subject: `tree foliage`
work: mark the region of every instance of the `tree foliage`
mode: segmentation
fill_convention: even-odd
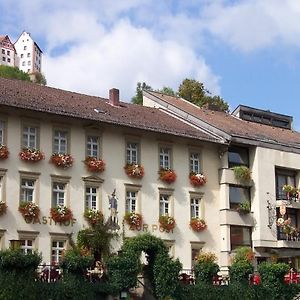
[[[44,74],[43,74],[39,72],[35,72],[33,75],[33,77],[32,81],[35,83],[42,85],[47,85],[47,81]]]
[[[151,90],[152,88],[144,82],[138,82],[137,85],[136,90],[136,94],[131,100],[132,103],[142,105],[143,103],[143,96],[142,91],[145,90]]]
[[[225,112],[229,112],[229,107],[228,103],[223,100],[220,96],[212,96],[209,92],[205,87],[204,84],[194,79],[189,79],[185,78],[182,82],[178,88],[178,91],[174,91],[171,87],[165,86],[161,89],[155,90],[158,92],[163,93],[170,96],[178,96],[200,107],[205,106],[203,105],[208,105],[216,110],[220,110]],[[136,89],[136,95],[132,98],[131,103],[143,105],[143,99],[142,90],[151,90],[152,88],[144,82],[138,82]]]
[[[0,65],[0,77],[11,79],[17,79],[25,81],[30,81],[30,78],[28,74],[20,70],[16,67],[12,67],[8,66]]]

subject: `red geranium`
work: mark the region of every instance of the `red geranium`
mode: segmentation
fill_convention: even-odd
[[[105,169],[105,164],[103,160],[88,156],[84,161],[85,164],[87,168],[90,172],[103,172]]]
[[[173,183],[173,181],[174,183],[177,177],[176,172],[175,174],[174,170],[170,169],[160,168],[159,173],[159,179],[169,184]]]
[[[190,182],[192,185],[197,187],[202,186],[206,184],[207,180],[206,176],[204,174],[200,173],[191,172],[189,176]]]
[[[24,148],[19,154],[21,160],[31,162],[37,162],[45,158],[44,153],[39,150],[35,149]]]
[[[142,178],[144,175],[144,170],[143,166],[141,166],[137,164],[131,163],[133,164],[126,164],[126,166],[124,168],[126,173],[129,177],[138,178]]]
[[[160,227],[161,227],[168,232],[174,229],[176,224],[175,219],[173,217],[169,216],[165,215],[167,216],[160,216],[159,219]]]
[[[206,222],[202,219],[196,218],[192,218],[190,222],[190,226],[194,231],[198,232],[202,231],[207,228]]]
[[[53,153],[50,159],[50,162],[54,164],[58,167],[63,168],[68,168],[72,166],[73,164],[73,159],[71,155],[67,154]]]
[[[7,146],[3,145],[0,144],[0,160],[3,160],[8,158],[9,154],[9,152]]]
[[[58,207],[51,208],[50,215],[51,213],[51,218],[56,222],[64,222],[69,221],[73,218],[73,214],[71,210],[71,209],[68,208],[64,206],[56,206]]]

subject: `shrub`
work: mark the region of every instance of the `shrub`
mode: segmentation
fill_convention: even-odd
[[[263,285],[271,287],[276,286],[277,286],[284,283],[284,275],[288,273],[289,269],[289,265],[284,263],[276,263],[262,262],[258,267],[258,271],[260,274],[262,282]]]
[[[241,182],[249,182],[251,179],[251,172],[249,168],[245,166],[235,166],[237,167],[233,167],[234,174],[236,179],[237,180]]]
[[[212,284],[213,278],[217,274],[219,270],[219,266],[215,263],[216,259],[217,259],[215,254],[210,252],[202,252],[198,257],[197,263],[195,265],[194,269],[196,278],[196,282],[199,283]]]
[[[233,284],[234,282],[247,284],[248,283],[249,275],[253,273],[254,269],[253,270],[253,266],[250,262],[244,261],[238,261],[240,262],[233,263],[229,268],[229,270],[230,280]]]

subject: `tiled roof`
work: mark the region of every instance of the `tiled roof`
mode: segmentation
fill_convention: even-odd
[[[0,78],[0,105],[24,109],[71,117],[91,120],[124,126],[185,137],[209,141],[217,141],[214,137],[203,132],[171,116],[159,109],[147,107],[121,102],[119,107],[115,107],[109,104],[107,99],[100,98],[43,86],[29,82]]]
[[[220,112],[198,107],[183,99],[178,97],[169,96],[158,92],[146,92],[164,101],[165,103],[173,105],[186,113],[198,118],[216,128],[232,136],[247,139],[268,143],[273,144],[278,144],[298,148],[300,148],[300,133],[296,131],[269,126],[240,119],[228,113]]]

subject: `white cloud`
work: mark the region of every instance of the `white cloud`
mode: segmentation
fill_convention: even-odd
[[[98,38],[86,39],[84,43],[79,43],[72,46],[69,51],[57,57],[52,57],[46,54],[44,68],[49,85],[75,91],[87,93],[96,95],[107,96],[108,90],[112,87],[116,87],[120,89],[122,99],[129,100],[133,96],[137,81],[145,81],[154,88],[160,88],[165,85],[170,86],[176,89],[181,81],[186,77],[192,77],[204,82],[208,89],[215,93],[219,93],[218,79],[213,73],[202,57],[197,57],[193,50],[175,41],[167,40],[159,40],[154,37],[150,30],[143,28],[136,28],[128,21],[122,20],[115,25],[111,30],[102,31]]]

